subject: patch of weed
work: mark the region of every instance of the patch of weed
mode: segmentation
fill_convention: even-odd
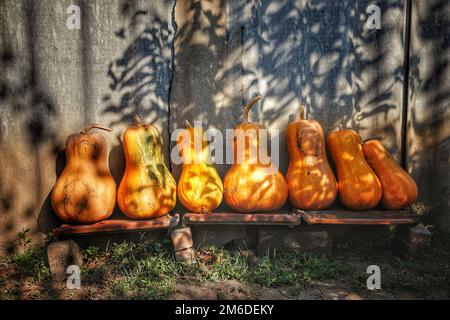
[[[19,270],[22,277],[31,277],[35,282],[39,283],[43,281],[51,279],[51,275],[46,259],[45,248],[36,246],[32,247],[30,246],[22,251],[14,254],[8,257],[9,262],[13,264]]]
[[[160,253],[153,256],[149,256],[141,259],[136,259],[136,257],[128,257],[128,263],[127,268],[119,268],[117,273],[118,279],[112,282],[111,289],[111,298],[155,299],[160,299],[164,298],[174,290],[176,282],[176,268],[175,263],[172,258],[165,253]]]

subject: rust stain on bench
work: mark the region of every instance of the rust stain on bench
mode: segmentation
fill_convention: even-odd
[[[410,224],[415,224],[418,220],[416,215],[412,214],[409,210],[393,211],[376,211],[378,210],[366,211],[335,210],[309,211],[295,210],[307,224],[313,225],[314,224],[334,224],[338,225],[342,224],[349,225],[387,225]]]
[[[300,224],[301,220],[297,214],[287,213],[213,213],[207,214],[187,213],[183,215],[182,220],[183,225],[203,224],[206,225],[216,224],[221,225],[283,225],[294,226]]]
[[[99,233],[114,232],[140,231],[160,229],[173,228],[177,226],[179,221],[179,215],[176,214],[172,216],[164,216],[156,219],[138,220],[127,220],[123,219],[117,220],[106,220],[96,223],[88,225],[74,225],[64,224],[54,229],[52,237],[57,238],[61,235],[75,235]]]

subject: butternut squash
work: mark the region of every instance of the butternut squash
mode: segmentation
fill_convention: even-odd
[[[163,147],[163,142],[159,130],[154,126],[150,124],[144,124],[136,115],[136,124],[127,128],[124,133],[123,138],[123,145],[126,161],[126,168],[118,190],[118,203],[119,207],[124,214],[131,218],[144,219],[156,218],[164,215],[173,209],[176,203],[176,182],[164,162]]]
[[[248,123],[248,115],[250,108],[262,98],[258,96],[250,101],[245,108],[244,115],[244,121],[234,129],[234,163],[227,172],[224,181],[224,198],[226,203],[232,208],[240,212],[274,211],[280,209],[286,201],[288,194],[288,190],[286,182],[282,174],[269,159],[263,159],[259,153],[259,131],[264,127],[258,123]],[[239,136],[244,137],[244,139],[238,139]]]
[[[51,201],[52,207],[57,216],[63,221],[67,223],[88,224],[94,223],[108,218],[112,213],[115,205],[116,195],[116,185],[108,167],[107,143],[104,137],[98,133],[90,131],[95,128],[111,131],[111,129],[95,124],[91,124],[79,133],[70,135],[66,142],[66,165],[61,175],[57,180],[51,192]]]
[[[374,208],[380,201],[382,194],[381,183],[365,159],[362,150],[361,140],[358,134],[352,130],[339,130],[329,134],[327,138],[327,144],[337,170],[338,188],[339,198],[343,205],[353,210],[365,210]]]
[[[215,209],[220,205],[223,195],[223,183],[214,165],[210,163],[208,144],[202,128],[193,128],[187,120],[186,123],[187,130],[177,138],[177,145],[182,153],[183,158],[182,171],[178,184],[178,196],[181,203],[188,209],[196,213],[208,213]],[[197,148],[195,140],[200,142]]]
[[[375,172],[381,182],[382,192],[381,202],[385,208],[392,210],[398,210],[406,207],[416,202],[418,194],[418,190],[417,185],[411,176],[399,165],[388,151],[384,147],[380,141],[375,139],[367,141],[363,145],[363,152],[369,164]]]
[[[286,132],[286,140],[290,161],[286,177],[289,190],[289,199],[291,204],[297,208],[307,210],[317,210],[329,207],[334,201],[337,195],[338,189],[336,179],[327,159],[325,140],[323,130],[320,124],[314,120],[305,120],[304,113],[304,107],[301,105],[300,117],[296,120],[288,125]]]

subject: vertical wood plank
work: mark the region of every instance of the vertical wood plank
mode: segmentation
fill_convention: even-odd
[[[443,0],[433,0],[431,1],[413,1],[411,23],[411,29],[409,101],[407,137],[407,152],[406,163],[409,171],[418,183],[419,189],[420,212],[425,212],[440,229],[450,231],[450,101],[450,21],[450,2]]]

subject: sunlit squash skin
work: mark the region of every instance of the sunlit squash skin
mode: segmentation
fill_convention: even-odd
[[[118,203],[119,207],[124,214],[131,218],[142,219],[150,219],[159,217],[165,215],[173,209],[176,203],[176,182],[164,162],[162,138],[158,129],[154,126],[150,124],[144,124],[138,119],[136,125],[128,127],[123,134],[123,145],[126,161],[126,168],[118,190]]]
[[[110,173],[107,160],[108,157],[106,140],[101,134],[89,131],[94,128],[98,128],[111,131],[111,129],[96,125],[90,125],[80,133],[70,135],[66,142],[66,164],[61,176],[57,179],[56,183],[51,192],[51,201],[52,207],[57,216],[63,221],[67,223],[78,224],[91,224],[108,218],[112,213],[115,205],[116,197],[116,185],[114,180]]]
[[[220,205],[223,197],[223,183],[214,165],[210,163],[208,144],[202,128],[193,128],[187,121],[187,127],[185,132],[186,136],[180,135],[177,140],[177,146],[185,146],[179,151],[184,151],[183,157],[182,172],[178,183],[177,192],[180,202],[189,210],[195,213],[210,213]],[[195,150],[194,139],[199,139],[199,150]],[[183,141],[184,137],[188,140]]]
[[[381,183],[365,159],[362,150],[361,140],[358,134],[352,130],[339,130],[329,134],[327,138],[327,144],[337,171],[338,187],[339,198],[342,204],[348,208],[354,210],[366,210],[374,208],[380,201],[382,194]]]
[[[363,145],[363,152],[366,159],[380,180],[382,189],[382,195],[381,202],[384,207],[391,210],[399,210],[408,206],[416,202],[418,194],[418,189],[417,185],[411,176],[399,165],[388,151],[384,147],[380,141],[375,139],[367,141]]]
[[[242,212],[274,211],[280,209],[287,200],[288,192],[287,184],[283,176],[277,167],[271,162],[260,159],[259,155],[255,161],[250,161],[251,155],[248,149],[252,146],[259,151],[259,135],[252,138],[245,139],[245,146],[242,160],[239,164],[237,158],[238,141],[235,136],[234,145],[234,163],[226,173],[224,181],[224,199],[227,205],[237,211]],[[241,129],[244,135],[249,131],[257,132],[264,128],[259,123],[248,123],[248,112],[253,104],[257,102],[262,97],[256,97],[249,102],[245,109],[244,116],[244,122],[236,127],[235,132]]]
[[[304,120],[304,108],[301,107],[300,117],[296,120],[288,125],[286,132],[286,141],[290,159],[286,179],[289,190],[289,199],[291,204],[297,208],[307,210],[319,210],[329,207],[334,201],[337,195],[338,189],[336,179],[327,159],[324,133],[320,124],[314,120]]]

